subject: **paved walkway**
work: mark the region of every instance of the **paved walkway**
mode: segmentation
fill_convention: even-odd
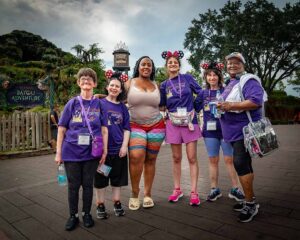
[[[170,204],[166,200],[172,189],[171,162],[171,150],[169,145],[163,146],[158,158],[157,169],[153,191],[153,197],[157,206],[151,209],[141,209],[137,211],[129,211],[126,206],[126,216],[119,218],[113,215],[113,205],[110,199],[111,191],[107,191],[107,207],[111,214],[109,219],[105,220],[95,219],[95,227],[88,229],[81,227],[71,232],[65,232],[64,227],[68,215],[67,198],[67,188],[58,186],[56,182],[56,169],[53,161],[54,155],[49,155],[27,158],[9,159],[0,161],[0,239],[35,239],[39,240],[58,239],[108,239],[112,240],[119,239],[153,239],[157,240],[162,239],[244,239],[300,239],[300,125],[291,125],[287,126],[275,126],[281,141],[281,149],[267,158],[254,160],[255,178],[255,187],[257,199],[261,206],[259,214],[252,223],[237,223],[237,213],[232,211],[233,201],[226,196],[230,186],[224,164],[220,164],[220,187],[224,196],[214,203],[205,202],[205,198],[209,190],[208,167],[206,154],[202,139],[198,145],[198,154],[200,162],[199,192],[202,200],[200,207],[192,207],[188,205],[189,182],[189,171],[187,160],[183,161],[182,185],[186,196],[175,204]],[[122,190],[123,203],[127,203],[131,188],[127,187]],[[95,217],[95,205],[92,212]]]

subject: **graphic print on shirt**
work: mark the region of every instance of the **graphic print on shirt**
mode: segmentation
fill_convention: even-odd
[[[175,85],[172,81],[173,84],[173,86],[172,86],[170,82],[167,82],[166,87],[166,97],[169,98],[173,96],[180,96],[180,89],[182,93],[183,92],[185,87],[185,82],[181,82],[181,87],[179,87],[179,82],[175,83]],[[169,80],[171,81],[173,80]],[[173,87],[174,86],[174,89]]]
[[[90,122],[94,122],[93,121],[98,118],[99,119],[100,110],[96,108],[90,108],[88,114],[87,112],[87,117]],[[83,118],[84,118],[82,114],[83,114],[81,110],[81,108],[77,108],[79,109],[76,109],[72,117],[72,122],[81,123]],[[86,113],[88,110],[88,108],[85,108]]]
[[[123,120],[123,114],[121,112],[111,111],[113,110],[108,110],[107,114],[108,116],[108,125],[117,125],[122,124]]]
[[[78,123],[82,122],[82,120],[81,109],[76,109],[72,117],[72,122],[77,122]]]

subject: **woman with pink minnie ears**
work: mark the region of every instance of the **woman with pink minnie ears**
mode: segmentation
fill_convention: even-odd
[[[180,187],[182,154],[182,144],[186,144],[186,153],[190,168],[191,186],[190,199],[189,204],[193,206],[198,206],[200,202],[199,196],[197,190],[197,183],[199,173],[197,155],[197,141],[201,136],[200,128],[198,124],[193,102],[194,102],[193,94],[197,95],[202,91],[201,88],[192,76],[187,74],[180,74],[180,59],[184,56],[182,51],[169,52],[171,51],[166,51],[162,53],[162,57],[166,60],[166,67],[169,78],[162,83],[160,88],[161,98],[161,109],[167,111],[166,130],[166,137],[165,141],[171,145],[173,160],[173,172],[174,188],[173,193],[168,197],[169,202],[176,202],[184,195]]]

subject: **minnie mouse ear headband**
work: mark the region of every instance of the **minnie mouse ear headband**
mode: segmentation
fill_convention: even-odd
[[[128,75],[122,73],[122,74],[118,72],[113,72],[112,70],[108,70],[105,72],[105,76],[107,79],[111,79],[115,74],[117,76],[115,77],[123,82],[126,82],[128,79]]]
[[[200,64],[200,67],[205,70],[214,69],[219,70],[217,71],[222,71],[223,67],[224,69],[224,64],[222,63],[211,62],[209,63],[204,63]]]
[[[174,57],[178,59],[182,59],[184,55],[183,51],[179,50],[180,51],[174,51],[173,53],[170,51],[163,51],[161,55],[163,59],[167,59],[171,57]]]
[[[227,61],[232,58],[236,58],[240,61],[245,65],[246,63],[245,59],[241,53],[237,52],[233,52],[231,53],[225,57],[226,62]]]

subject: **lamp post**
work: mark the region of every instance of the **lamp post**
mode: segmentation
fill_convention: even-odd
[[[119,42],[115,47],[115,49],[113,53],[112,53],[114,56],[114,63],[113,70],[123,72],[124,70],[127,75],[128,75],[128,71],[130,70],[129,63],[129,58],[130,52],[129,54],[128,47],[123,42]]]

